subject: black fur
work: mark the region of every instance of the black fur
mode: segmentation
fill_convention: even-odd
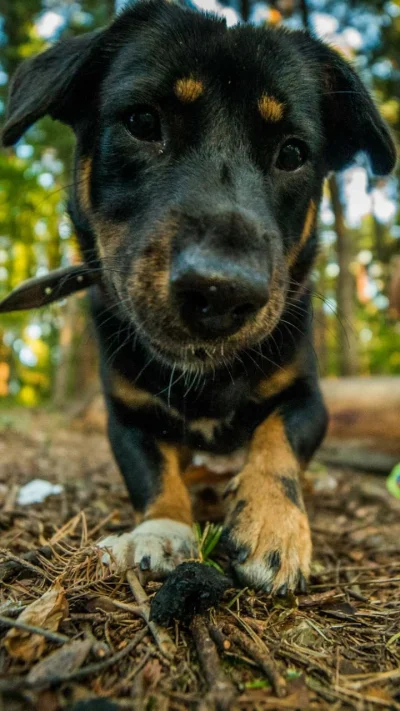
[[[314,225],[301,244],[311,200],[317,207],[327,171],[344,168],[360,150],[367,152],[374,172],[386,175],[395,165],[395,150],[388,129],[354,71],[337,53],[306,33],[241,25],[228,30],[223,20],[159,0],[133,4],[106,30],[63,42],[22,65],[12,83],[8,117],[2,138],[6,146],[14,143],[31,124],[46,113],[73,126],[77,136],[76,183],[68,205],[86,263],[102,274],[102,287],[93,289],[92,308],[101,355],[101,370],[109,415],[110,442],[136,508],[143,512],[160,491],[162,460],[159,444],[164,441],[220,454],[229,453],[248,443],[256,427],[275,410],[280,411],[291,447],[303,463],[308,461],[323,437],[327,420],[318,385],[312,340],[308,278],[318,247]],[[194,300],[186,320],[173,288],[192,259],[196,274],[218,272],[220,277],[247,291],[256,283],[267,283],[271,292],[264,323],[243,315],[240,329],[220,336],[201,331],[191,319],[200,311]],[[142,143],[131,136],[126,125],[135,104],[154,106],[161,116],[163,139],[157,143]],[[307,144],[305,165],[293,172],[278,170],[276,160],[283,142],[293,136]],[[137,407],[127,404],[112,390],[115,373],[155,397]],[[270,397],[257,397],[259,383],[297,363],[297,376]],[[204,89],[196,102],[181,102],[172,89],[177,79],[195,77]],[[283,120],[268,122],[261,116],[257,103],[263,93],[274,97],[284,108]],[[201,417],[221,420],[212,440],[208,440],[190,424]],[[87,206],[81,198],[82,158],[91,160]],[[287,495],[298,505],[298,492],[286,487]],[[164,277],[169,296],[161,296]],[[280,566],[279,551],[271,564]],[[211,327],[220,327],[216,316]]]

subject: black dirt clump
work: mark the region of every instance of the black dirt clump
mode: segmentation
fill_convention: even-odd
[[[229,587],[233,587],[232,581],[219,572],[213,567],[196,562],[187,562],[179,565],[168,577],[166,581],[154,597],[151,604],[151,619],[161,625],[167,626],[175,619],[189,623],[195,614],[201,614],[210,608],[217,605],[225,592]]]

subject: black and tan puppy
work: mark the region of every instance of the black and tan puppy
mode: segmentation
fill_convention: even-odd
[[[370,97],[352,69],[337,53],[306,33],[241,25],[228,29],[223,20],[157,0],[132,5],[105,30],[62,42],[20,67],[12,85],[8,118],[2,138],[6,146],[15,142],[31,124],[46,113],[72,126],[77,138],[75,181],[68,208],[87,264],[101,273],[101,285],[93,291],[93,311],[101,352],[101,371],[108,410],[110,441],[140,522],[125,540],[127,556],[142,569],[161,577],[193,552],[191,500],[181,478],[184,452],[190,451],[211,468],[234,472],[226,493],[226,534],[233,567],[243,584],[279,593],[303,587],[310,569],[311,537],[298,477],[324,436],[327,418],[318,385],[312,342],[308,279],[317,249],[315,223],[324,178],[330,170],[342,169],[360,151],[367,152],[374,174],[386,175],[396,163],[393,142]]]

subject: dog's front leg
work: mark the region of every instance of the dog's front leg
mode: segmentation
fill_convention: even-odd
[[[114,455],[125,480],[139,523],[133,531],[119,536],[111,536],[101,542],[103,546],[112,548],[112,554],[121,568],[136,567],[147,577],[163,578],[180,563],[196,555],[196,546],[192,528],[192,514],[189,494],[181,478],[179,455],[177,448],[171,445],[158,442],[155,437],[125,423],[117,409],[112,406],[109,410],[109,436]]]
[[[292,395],[285,404],[266,419],[254,432],[246,465],[243,469],[230,483],[227,493],[229,507],[225,535],[233,567],[240,581],[250,587],[284,595],[288,590],[303,589],[310,570],[312,546],[309,524],[303,501],[299,478],[302,470],[319,444],[325,432],[327,420],[326,412],[319,392],[315,383],[299,382],[291,389]]]

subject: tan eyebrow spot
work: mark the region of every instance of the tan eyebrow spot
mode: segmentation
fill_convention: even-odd
[[[258,102],[258,108],[263,119],[272,122],[276,122],[282,119],[284,111],[284,105],[273,97],[266,94],[263,94]]]
[[[204,91],[204,86],[202,81],[189,77],[187,78],[182,78],[176,81],[174,88],[174,92],[178,99],[185,103],[191,103],[197,100],[201,96]]]
[[[308,208],[300,240],[300,247],[303,246],[310,236],[315,221],[317,209],[315,202],[311,200]]]

